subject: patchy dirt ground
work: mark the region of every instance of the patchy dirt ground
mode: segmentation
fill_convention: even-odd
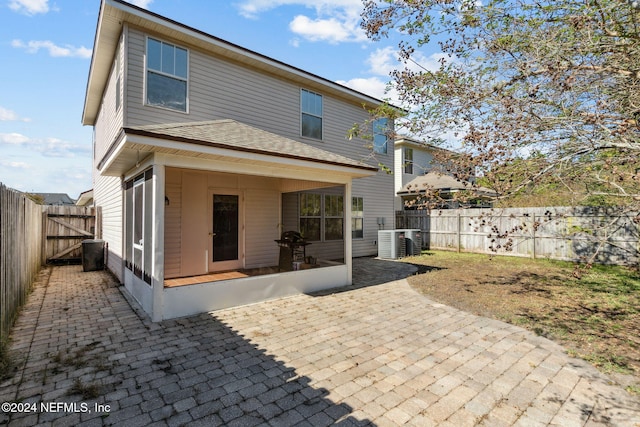
[[[483,316],[495,318],[524,327],[562,344],[572,356],[580,357],[590,362],[603,371],[613,375],[631,392],[640,394],[640,272],[618,267],[595,267],[589,270],[578,270],[570,263],[534,260],[520,258],[433,251],[418,257],[405,258],[403,261],[419,265],[422,273],[409,278],[410,285],[433,300]]]

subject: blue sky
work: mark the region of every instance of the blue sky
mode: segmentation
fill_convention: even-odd
[[[28,192],[65,192],[75,199],[81,192],[92,188],[91,176],[92,128],[80,124],[87,78],[100,0],[0,0],[0,155],[0,182],[9,187]],[[388,40],[377,43],[370,42],[359,27],[361,0],[238,0],[224,1],[168,0],[140,0],[131,2],[154,12],[252,50],[379,98],[386,98],[384,91],[389,72],[397,65],[394,54],[396,41]],[[428,66],[436,63],[437,55],[422,56],[422,64]]]

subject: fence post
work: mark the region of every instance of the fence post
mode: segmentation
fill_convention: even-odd
[[[457,211],[457,252],[460,253],[461,251],[461,216],[459,208]]]
[[[532,218],[532,246],[533,244],[532,253],[533,259],[537,259],[536,252],[536,217],[535,213],[533,213]]]

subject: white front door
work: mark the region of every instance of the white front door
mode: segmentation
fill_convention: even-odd
[[[241,192],[237,190],[227,190],[219,189],[210,191],[209,204],[210,208],[209,251],[209,272],[237,269],[244,267],[244,232],[243,199]]]

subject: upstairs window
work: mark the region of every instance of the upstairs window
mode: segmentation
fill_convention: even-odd
[[[404,151],[404,163],[403,165],[405,174],[413,174],[413,149],[411,148],[405,147],[403,151]]]
[[[302,136],[322,140],[323,116],[323,96],[307,90],[303,89],[301,91],[301,132]]]
[[[174,45],[150,38],[147,38],[147,45],[146,104],[186,112],[187,108],[188,54],[187,50]]]
[[[388,136],[389,132],[388,125],[388,118],[380,118],[373,121],[373,152],[380,154],[387,154]]]

